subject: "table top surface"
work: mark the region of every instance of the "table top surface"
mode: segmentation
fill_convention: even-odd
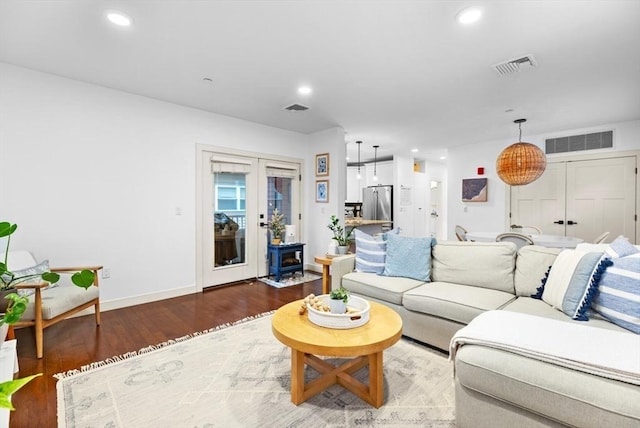
[[[575,237],[559,235],[541,234],[525,234],[534,240],[534,244],[548,247],[575,248],[580,242],[581,244],[585,240]],[[508,232],[469,232],[466,234],[469,239],[480,241],[494,241],[499,234]]]
[[[396,312],[386,306],[370,301],[370,320],[362,326],[350,329],[335,329],[318,326],[309,320],[307,313],[300,315],[299,310],[302,304],[302,299],[283,306],[276,311],[272,319],[272,330],[275,337],[284,344],[299,351],[316,355],[353,357],[354,356],[367,355],[383,351],[398,341],[402,334],[402,320]]]

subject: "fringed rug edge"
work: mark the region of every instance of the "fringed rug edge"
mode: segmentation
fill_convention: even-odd
[[[269,316],[276,312],[274,310],[246,317],[236,321],[225,323],[209,329],[193,333],[163,342],[156,345],[152,345],[142,348],[137,351],[132,351],[119,355],[114,356],[101,361],[91,363],[83,366],[79,369],[72,369],[65,372],[57,373],[52,376],[58,380],[67,379],[87,372],[141,355],[162,349],[175,344],[179,343],[204,335]]]

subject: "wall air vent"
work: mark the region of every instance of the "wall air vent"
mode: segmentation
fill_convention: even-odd
[[[284,107],[285,110],[291,111],[295,111],[299,112],[308,110],[311,108],[300,104],[295,103],[288,106]]]
[[[490,66],[501,75],[505,75],[510,74],[516,72],[520,72],[522,67],[531,68],[537,65],[532,55],[527,55],[522,57],[510,60]]]
[[[570,136],[566,137],[550,138],[545,140],[545,154],[551,154],[573,152],[587,150],[591,150],[607,148],[613,148],[613,131],[605,131],[603,132],[599,132],[587,134]]]

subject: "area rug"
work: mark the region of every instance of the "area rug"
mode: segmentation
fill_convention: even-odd
[[[275,281],[274,277],[267,277],[259,278],[260,281],[277,288],[282,288],[296,285],[316,280],[322,278],[321,276],[309,273],[305,273],[304,276],[297,272],[290,275],[281,276],[280,280],[279,282]]]
[[[296,407],[290,400],[290,350],[275,339],[271,332],[271,315],[266,314],[257,318],[190,336],[57,375],[58,426],[62,428],[91,427],[169,427],[225,428],[246,427],[454,427],[454,401],[452,368],[445,355],[404,339],[384,352],[385,404],[378,410],[336,385]],[[365,367],[356,374],[363,382],[366,378],[367,371]],[[308,379],[315,378],[315,372],[307,368]]]

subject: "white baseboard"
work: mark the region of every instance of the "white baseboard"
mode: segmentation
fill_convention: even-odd
[[[195,284],[187,286],[158,292],[106,301],[101,299],[100,304],[100,311],[102,312],[153,302],[196,293],[196,289]],[[83,310],[72,317],[87,315],[93,315],[94,311],[93,307]]]

